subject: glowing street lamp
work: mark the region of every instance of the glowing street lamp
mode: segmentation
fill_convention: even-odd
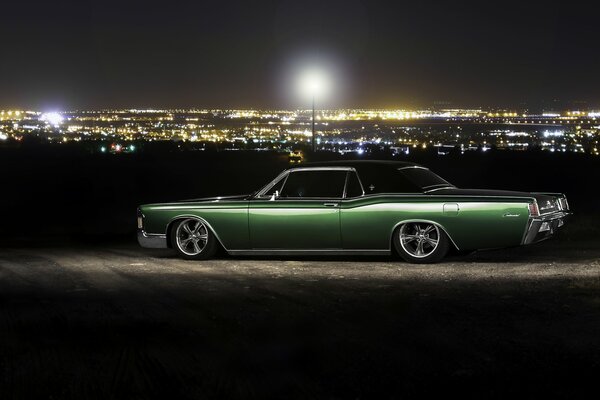
[[[315,136],[315,98],[318,96],[324,96],[327,92],[329,79],[328,80],[324,71],[316,68],[306,70],[300,77],[299,82],[299,89],[304,96],[310,98],[312,105],[312,148],[313,152],[316,151]]]

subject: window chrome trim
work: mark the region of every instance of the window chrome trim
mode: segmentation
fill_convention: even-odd
[[[441,188],[452,187],[456,188],[457,187],[447,181],[443,178],[432,171],[429,168],[418,165],[414,165],[416,166],[408,166],[397,168],[398,172],[399,171],[406,169],[422,169],[430,171],[433,174],[445,182],[445,184],[439,183],[441,184],[437,184],[429,185],[421,187],[421,189],[425,194],[429,191],[435,189],[426,189],[432,187],[437,186],[448,185]],[[419,185],[414,185],[417,186]]]
[[[282,172],[266,185],[255,194],[252,198],[257,199],[265,197],[264,193],[269,190],[279,182],[279,180],[285,177],[286,181],[288,176],[292,173],[298,171],[313,171],[334,170],[343,171],[356,170],[352,167],[336,166],[329,167],[304,167],[290,168]],[[286,182],[283,182],[282,189],[284,188]],[[362,182],[361,185],[362,188]]]
[[[428,193],[440,190],[452,188],[456,188],[457,187],[451,184],[450,184],[447,186],[445,186],[437,188],[425,190],[423,193],[427,194]]]
[[[346,174],[344,186],[342,197],[342,199],[345,199],[347,194],[347,190],[350,173],[349,170]]]
[[[291,168],[287,170],[287,171],[291,173],[299,171],[314,171],[333,170],[344,170],[346,171],[355,169],[353,167],[337,166],[332,166],[330,167],[303,167]]]
[[[254,199],[264,197],[264,193],[269,190],[278,183],[280,179],[282,179],[288,175],[289,174],[289,170],[285,170],[279,174],[271,181],[256,193],[253,197]]]
[[[409,169],[418,168],[422,169],[429,170],[429,168],[422,166],[418,165],[414,165],[412,166],[406,166],[397,168],[397,170]]]
[[[349,171],[354,169],[351,167],[336,167],[306,167],[294,168],[287,170],[288,173],[283,184],[281,189],[281,193],[283,193],[283,190],[287,182],[287,180],[291,174],[296,172],[317,171]],[[340,197],[280,197],[276,200],[307,200],[334,199],[339,200],[344,198],[347,179],[347,174],[346,174],[343,191]]]
[[[364,186],[363,188],[362,182],[358,173],[355,168],[351,168],[348,172],[346,176],[346,180],[344,188],[343,199],[354,199],[362,197],[365,195]],[[352,173],[354,173],[359,183],[362,194],[358,196],[351,197],[347,197],[347,190],[348,182]]]

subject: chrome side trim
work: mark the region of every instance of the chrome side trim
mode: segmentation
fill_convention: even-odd
[[[241,250],[227,250],[228,254],[233,255],[297,255],[301,256],[314,255],[325,255],[329,256],[340,255],[390,255],[390,250],[378,249],[373,250],[369,249],[346,249],[348,250],[340,249],[245,249]]]
[[[167,244],[166,235],[164,234],[156,234],[146,233],[143,229],[139,229],[137,233],[137,238],[138,242],[142,247],[147,248],[168,248]]]
[[[390,233],[390,239],[393,239],[393,235],[395,230],[401,225],[406,223],[417,222],[429,223],[437,226],[443,230],[457,250],[461,250],[460,249],[454,241],[444,226],[434,221],[421,219],[410,219],[408,220],[404,220],[397,223],[392,229]],[[392,241],[390,241],[390,246],[392,246]],[[390,250],[391,252],[391,247]]]
[[[179,219],[190,218],[199,220],[207,226],[215,236],[220,244],[223,248],[224,250],[229,251],[224,245],[218,234],[214,228],[203,218],[196,215],[188,214],[183,214],[175,217],[170,220],[165,228],[165,232],[168,232],[169,228],[174,221]]]
[[[377,193],[375,194],[365,194],[364,196],[355,198],[351,198],[345,199],[350,201],[368,198],[383,197],[391,197],[408,198],[412,197],[431,198],[441,197],[444,198],[473,198],[480,199],[478,198],[505,199],[514,199],[515,202],[524,200],[525,199],[532,202],[535,201],[535,197],[521,196],[502,196],[480,195],[429,195],[425,193]],[[445,189],[444,187],[439,189]]]

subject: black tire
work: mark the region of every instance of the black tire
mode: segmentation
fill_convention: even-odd
[[[218,245],[216,237],[207,224],[200,220],[195,218],[187,218],[176,221],[173,225],[170,234],[172,247],[177,251],[178,255],[182,258],[190,260],[205,260],[213,257],[218,249]]]
[[[440,227],[434,224],[426,222],[410,222],[400,226],[393,232],[393,239],[394,245],[399,255],[407,262],[423,264],[439,262],[445,257],[449,250],[450,246],[450,241],[444,230]],[[405,238],[403,244],[401,242],[401,237]]]

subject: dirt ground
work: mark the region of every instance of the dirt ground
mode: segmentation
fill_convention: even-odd
[[[455,256],[437,265],[412,265],[389,258],[222,258],[204,262],[183,261],[169,251],[139,249],[135,242],[44,247],[24,246],[0,249],[0,399],[49,398],[178,398],[392,398],[459,393],[464,397],[502,397],[520,395],[571,397],[596,386],[600,365],[600,247],[596,241],[554,240],[529,247],[483,252],[461,257]]]

